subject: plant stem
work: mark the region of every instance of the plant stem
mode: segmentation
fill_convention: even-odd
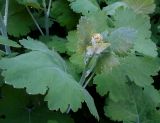
[[[4,27],[4,34],[6,35],[3,35],[7,38],[8,38],[7,31],[8,15],[9,4],[9,0],[6,0],[5,9],[5,13],[3,23],[4,21],[4,25],[5,29]],[[6,54],[10,54],[11,52],[11,50],[9,46],[5,46],[5,48]]]
[[[37,21],[33,15],[28,7],[26,5],[26,8],[32,19],[40,32],[43,37],[44,35],[44,34],[39,25]]]
[[[96,56],[96,59],[94,63],[91,67],[89,71],[88,77],[89,75],[91,76],[89,78],[85,83],[84,81],[83,88],[84,88],[88,85],[90,81],[93,77],[95,73],[92,71],[94,71],[94,69],[97,64],[97,63],[99,56]],[[90,75],[91,74],[89,73],[93,72],[92,74]]]
[[[83,88],[87,88],[86,87],[89,83],[95,74],[94,71],[89,78],[85,83],[83,86]]]
[[[79,83],[81,85],[83,85],[85,80],[87,76],[86,74],[87,74],[88,67],[94,55],[90,57],[87,62],[84,69],[81,77]]]
[[[49,0],[49,3],[47,13],[48,18],[49,18],[50,12],[52,1],[53,0]]]
[[[9,1],[10,0],[6,0],[5,7],[4,19],[1,14],[0,12],[0,18],[1,32],[2,36],[6,37],[7,38],[8,38],[7,29],[8,15]],[[11,51],[10,47],[5,45],[5,51],[7,55],[11,53]]]
[[[5,9],[4,22],[5,27],[7,27],[8,15],[9,2],[9,0],[6,0]]]
[[[43,0],[43,4],[45,17],[45,24],[46,36],[49,36],[49,27],[48,22],[49,24],[48,20],[50,11],[51,5],[52,0],[49,1],[48,11],[47,9],[46,2],[47,1]]]
[[[66,112],[68,114],[70,112],[71,108],[71,106],[69,105]]]
[[[82,88],[85,88],[93,77],[94,75],[94,71],[86,82],[85,81],[87,77],[88,77],[95,67],[97,63],[99,56],[96,56],[96,61],[95,62],[91,67],[89,73],[87,73],[88,69],[88,67],[91,61],[95,55],[93,54],[88,60],[83,71],[81,78],[79,82],[80,85],[84,87]],[[68,114],[70,112],[71,108],[71,106],[69,105],[66,112]]]

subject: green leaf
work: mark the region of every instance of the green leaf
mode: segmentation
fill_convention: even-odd
[[[109,71],[109,70],[103,72],[95,77],[94,82],[97,86],[97,90],[102,96],[110,92],[110,98],[113,100],[121,100],[126,97],[127,97],[127,91],[125,88],[126,84],[124,83],[127,82],[128,78],[132,81],[137,85],[143,87],[145,87],[151,85],[154,81],[151,76],[157,75],[157,73],[160,69],[160,63],[159,59],[156,58],[144,57],[129,56],[119,59],[120,64],[114,67]]]
[[[61,112],[66,112],[66,109],[67,111],[69,105],[74,112],[78,110],[81,106],[81,103],[85,101],[86,102],[91,113],[98,119],[99,117],[95,107],[94,102],[92,98],[89,94],[83,87],[79,85],[75,79],[67,72],[67,67],[64,61],[56,52],[52,51],[51,51],[43,44],[39,42],[29,39],[27,40],[21,40],[20,43],[25,47],[32,50],[31,52],[20,55],[13,58],[9,58],[3,59],[0,62],[0,66],[4,71],[3,70],[3,75],[7,84],[12,85],[16,88],[26,88],[27,93],[35,95],[36,94],[46,94],[45,98],[44,100],[48,102],[48,106],[50,110],[59,110],[59,108]]]
[[[102,96],[106,95],[109,91],[110,92],[109,94],[111,99],[116,101],[119,100],[124,100],[122,99],[126,98],[127,94],[126,92],[127,92],[125,88],[126,88],[126,84],[125,83],[127,80],[124,75],[124,73],[119,71],[119,69],[115,69],[112,71],[107,73],[103,73],[95,76],[97,77],[94,78],[94,84],[98,85],[97,86],[96,89],[98,93]]]
[[[0,122],[3,123],[30,123],[28,122],[37,123],[48,123],[48,120],[52,120],[57,122],[58,123],[74,123],[72,119],[69,117],[65,115],[62,115],[61,113],[49,111],[44,102],[42,102],[40,97],[36,96],[28,96],[24,91],[24,90],[17,89],[13,89],[13,88],[9,86],[4,86],[6,87],[2,87],[1,94],[4,97],[0,99]],[[6,118],[3,118],[4,117]]]
[[[66,47],[68,52],[75,53],[77,49],[78,45],[78,40],[77,31],[70,31],[68,34],[67,39],[68,43],[67,41]]]
[[[112,31],[108,38],[108,40],[111,44],[111,47],[112,51],[119,55],[126,55],[128,51],[130,51],[131,48],[133,48],[133,45],[136,38],[136,30],[135,30],[131,28],[128,28],[122,27],[117,29],[113,31]]]
[[[99,73],[103,72],[104,71],[110,71],[115,67],[120,64],[119,59],[117,56],[118,55],[114,55],[116,54],[112,52],[110,53],[106,53],[101,55],[99,58],[98,62],[96,66],[96,72]]]
[[[33,38],[27,37],[27,39],[24,39],[19,41],[21,45],[22,45],[26,48],[31,50],[40,51],[47,51],[45,52],[49,51],[48,47],[44,44],[39,41],[35,40],[31,39]]]
[[[150,39],[146,40],[148,39],[139,39],[141,40],[136,41],[134,47],[135,51],[137,51],[145,55],[152,56],[153,57],[157,57],[158,55],[157,49],[158,51],[156,44]]]
[[[90,12],[96,12],[97,10],[101,10],[100,9],[97,2],[94,0],[68,0],[70,3],[71,1],[70,5],[73,10],[74,11],[78,13],[82,13],[84,15],[88,14]]]
[[[6,45],[7,46],[16,47],[20,47],[20,45],[13,41],[2,36],[0,36],[0,44]]]
[[[40,6],[40,2],[39,4],[38,0],[16,0],[21,4],[26,6],[30,6],[34,8],[38,8],[36,9],[42,8]]]
[[[57,0],[52,2],[51,17],[55,18],[56,21],[60,23],[61,26],[64,26],[68,28],[66,29],[71,29],[75,27],[78,21],[79,17],[77,14],[73,13],[74,12],[70,9],[69,4],[69,2],[65,0]]]
[[[136,41],[135,39],[134,46],[134,51],[136,51],[145,55],[151,56],[152,57],[156,57],[157,55],[157,49],[154,43],[150,40],[151,36],[151,32],[150,29],[151,25],[150,23],[150,19],[147,15],[137,14],[133,11],[129,9],[120,9],[115,13],[114,18],[115,20],[114,25],[115,23],[115,28],[126,27],[135,29],[137,32]],[[136,21],[133,21],[134,20]]]
[[[59,37],[55,35],[53,36],[40,36],[39,40],[43,41],[50,49],[54,49],[56,51],[60,53],[65,53],[66,51],[66,46],[67,40],[63,38]]]
[[[70,60],[71,63],[76,66],[78,74],[79,72],[80,74],[83,70],[85,66],[84,61],[84,54],[76,53],[72,55],[69,60]]]
[[[9,14],[8,19],[9,17],[8,22],[8,31],[9,35],[11,35],[15,37],[18,37],[26,35],[31,31],[31,27],[34,25],[33,21],[30,16],[26,10],[25,6],[23,6],[19,4],[16,2],[14,1],[16,0],[12,0],[11,2],[10,0]]]
[[[150,18],[146,15],[140,14],[136,14],[133,10],[125,8],[120,8],[120,10],[119,8],[113,16],[115,21],[114,22],[116,28],[124,27],[128,27],[133,28],[136,30],[137,30],[138,37],[141,37],[150,38],[151,34],[150,27],[151,29]]]
[[[140,13],[146,14],[150,14],[154,12],[156,5],[155,7],[154,0],[122,0],[128,4],[128,6],[129,6],[134,9],[135,12]]]
[[[156,109],[157,104],[160,102],[160,95],[157,90],[156,90],[151,86],[147,87],[147,89],[142,90],[142,88],[140,88],[132,84],[127,86],[129,87],[127,88],[126,88],[128,92],[129,98],[123,101],[113,102],[115,101],[109,100],[110,101],[106,102],[107,106],[106,105],[104,109],[105,111],[105,115],[110,117],[112,120],[117,121],[122,121],[126,123],[159,123],[160,121],[160,113]],[[158,115],[157,119],[153,118],[153,114],[154,114]],[[156,102],[155,104],[154,99],[155,97],[157,101]],[[154,95],[154,97],[153,99],[152,96],[149,95]],[[148,91],[151,93],[146,93]]]
[[[66,46],[67,40],[63,38],[61,38],[57,36],[53,36],[51,41],[47,43],[48,46],[53,48],[60,53],[65,53],[66,51]]]
[[[117,9],[124,7],[125,9],[127,7],[126,3],[122,2],[116,2],[114,3],[109,5],[103,8],[103,11],[106,12],[107,15],[114,15]]]
[[[75,78],[75,80],[79,81],[80,80],[80,76],[79,73],[80,73],[77,68],[77,66],[72,63],[68,60],[66,60],[67,65],[68,67],[67,71]]]

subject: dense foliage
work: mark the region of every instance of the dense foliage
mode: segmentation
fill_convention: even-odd
[[[160,123],[160,94],[159,90],[160,86],[158,82],[160,67],[160,60],[159,56],[160,52],[160,0],[69,0],[0,0],[0,42],[1,46],[0,55],[0,67],[1,71],[0,92],[0,123],[83,123],[93,122],[108,123]]]

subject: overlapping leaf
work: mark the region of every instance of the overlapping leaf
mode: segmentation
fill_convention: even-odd
[[[70,5],[73,10],[74,11],[78,13],[82,13],[84,15],[88,14],[90,12],[95,12],[100,9],[98,4],[97,1],[93,0],[68,0],[70,3],[71,1]]]
[[[67,41],[66,47],[69,53],[75,53],[77,49],[78,45],[78,40],[77,31],[70,31],[68,34],[67,39],[68,43]]]
[[[136,13],[150,14],[154,12],[155,8],[154,0],[122,0],[125,2],[132,8],[134,9],[134,11],[138,12]]]
[[[16,47],[20,47],[20,45],[19,45],[15,42],[2,36],[0,36],[0,44],[2,44],[8,46]]]
[[[39,7],[40,9],[40,4],[38,0],[16,0],[21,4],[22,4],[26,6],[30,6],[38,9]]]
[[[67,70],[66,65],[62,58],[54,51],[50,51],[45,45],[41,43],[28,38],[28,40],[23,40],[19,42],[24,46],[24,47],[32,50],[31,52],[23,54],[13,58],[7,59],[2,59],[0,62],[0,66],[3,70],[4,68],[3,75],[5,78],[6,83],[12,85],[16,88],[26,88],[26,91],[30,94],[46,94],[45,99],[45,101],[48,101],[48,105],[49,109],[54,110],[59,110],[59,108],[61,112],[65,112],[70,104],[70,106],[73,111],[77,111],[81,106],[81,103],[85,101],[91,113],[97,118],[98,118],[97,110],[96,110],[93,99],[92,98],[87,91],[78,84],[71,75],[67,73]]]
[[[124,83],[128,81],[127,77],[132,81],[136,83],[136,85],[143,87],[149,86],[149,85],[153,83],[153,79],[152,79],[151,75],[156,75],[157,73],[160,69],[160,63],[159,59],[157,59],[146,57],[128,56],[124,58],[121,58],[120,60],[120,64],[113,68],[112,70],[104,72],[99,75],[96,76],[94,82],[97,86],[97,91],[102,95],[104,95],[110,92],[110,96],[112,100],[114,100],[125,99],[127,96],[127,90],[125,89],[126,85],[126,84]]]
[[[6,86],[7,87],[2,87],[2,89],[1,94],[3,98],[0,99],[0,122],[3,123],[11,123],[9,122],[16,123],[27,123],[31,122],[35,123],[39,122],[40,123],[47,123],[48,120],[53,120],[57,122],[58,123],[65,123],[63,122],[69,123],[73,123],[73,120],[67,116],[65,115],[63,115],[57,112],[57,113],[48,110],[48,109],[44,103],[37,97],[31,96],[33,97],[29,97],[23,90],[13,89],[12,87]]]
[[[108,36],[108,40],[111,44],[111,47],[112,51],[119,55],[124,55],[128,53],[128,50],[129,52],[131,48],[132,49],[134,45],[134,41],[136,40],[136,30],[135,30],[131,28],[128,28],[122,27],[120,28],[119,28],[111,32],[112,33]]]
[[[45,43],[49,48],[53,49],[58,52],[61,53],[65,53],[66,51],[66,46],[67,40],[63,38],[56,36],[41,36],[40,39],[41,41],[45,42]]]
[[[8,31],[9,35],[15,36],[16,37],[23,36],[27,34],[31,31],[31,27],[34,25],[32,20],[30,16],[26,10],[25,6],[23,6],[19,4],[14,0],[12,0],[11,2],[10,0],[9,14],[8,19],[9,17],[8,22]]]
[[[109,72],[116,66],[120,64],[119,59],[119,57],[113,52],[109,53],[105,53],[100,56],[96,67],[96,73],[100,73],[105,71],[109,71]]]
[[[114,16],[115,21],[114,23],[116,28],[123,27],[129,27],[135,29],[137,31],[137,35],[136,40],[134,44],[134,50],[143,54],[146,55],[154,57],[158,56],[157,55],[157,49],[155,43],[152,42],[152,40],[150,40],[151,35],[150,26],[151,28],[149,17],[145,15],[139,14],[137,14],[133,11],[129,9],[118,9]]]
[[[156,110],[156,107],[160,101],[160,96],[158,92],[151,86],[148,87],[143,90],[140,88],[132,84],[125,88],[127,90],[129,97],[128,95],[128,100],[126,96],[126,100],[122,101],[117,101],[117,102],[110,100],[105,103],[108,105],[104,108],[106,116],[108,116],[113,120],[118,121],[122,121],[126,123],[159,123],[160,121],[160,117],[159,119],[160,113],[160,112]]]
[[[125,7],[124,8],[128,7],[127,6],[126,3],[122,2],[116,2],[114,3],[109,5],[103,8],[103,11],[105,11],[107,15],[114,15],[117,9]]]
[[[78,20],[79,16],[72,11],[69,6],[69,2],[68,2],[65,0],[55,0],[57,1],[53,1],[52,6],[51,13],[51,17],[55,18],[57,22],[59,22],[60,25],[63,26],[67,27],[67,29],[71,29],[76,26],[76,24]]]

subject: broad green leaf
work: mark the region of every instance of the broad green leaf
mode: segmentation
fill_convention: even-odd
[[[160,60],[159,58],[143,57],[139,57],[133,56],[135,57],[130,57],[122,59],[122,66],[124,70],[125,68],[126,73],[130,79],[130,80],[135,82],[138,86],[140,86],[144,87],[153,83],[154,81],[152,77],[153,76],[157,75],[159,70],[160,70]]]
[[[116,54],[112,52],[110,53],[105,53],[100,56],[98,62],[96,66],[96,72],[99,73],[103,72],[104,71],[110,71],[116,66],[120,64],[119,59],[117,56],[118,55],[114,55]]]
[[[9,35],[11,35],[15,37],[18,37],[26,35],[31,31],[31,27],[34,25],[33,21],[27,11],[25,7],[26,6],[23,6],[19,4],[14,0],[11,0],[10,3],[8,21],[8,31]]]
[[[61,38],[57,36],[52,36],[51,38],[52,40],[46,44],[48,45],[46,46],[53,48],[60,53],[65,53],[66,51],[66,46],[67,40],[63,38]]]
[[[13,88],[9,86],[4,86],[6,87],[2,87],[2,89],[1,93],[3,98],[0,99],[0,122],[3,123],[30,123],[28,122],[37,123],[48,123],[48,120],[52,120],[57,122],[58,123],[73,123],[73,120],[67,116],[57,112],[49,111],[45,104],[42,102],[40,97],[32,96],[29,97],[24,91],[25,90],[13,89]]]
[[[109,4],[109,5],[114,3],[118,1],[121,1],[119,0],[103,0],[107,3],[105,4]]]
[[[77,70],[77,66],[72,63],[68,60],[66,60],[67,66],[68,66],[67,69],[68,67],[67,71],[75,78],[75,80],[79,81],[80,79],[80,74],[78,73],[80,73],[78,69]]]
[[[133,48],[134,41],[136,40],[136,30],[135,30],[131,28],[128,28],[122,27],[117,29],[113,31],[112,31],[108,38],[108,41],[111,43],[111,47],[112,51],[119,55],[126,55],[128,51],[130,51],[131,48]]]
[[[154,12],[156,5],[155,7],[154,0],[122,0],[125,2],[132,8],[133,8],[135,12],[140,13],[146,14],[150,14]]]
[[[66,46],[67,40],[63,38],[59,37],[55,35],[53,36],[40,36],[39,40],[43,41],[50,49],[54,49],[56,51],[60,53],[65,53],[66,51]]]
[[[119,71],[119,69],[114,69],[113,71],[108,73],[104,73],[97,75],[96,76],[94,79],[94,84],[98,85],[97,86],[96,89],[99,94],[103,96],[107,94],[109,92],[110,97],[111,99],[116,101],[119,100],[123,100],[128,96],[127,94],[126,85],[125,83],[127,80],[124,75],[124,73]]]
[[[151,36],[151,32],[150,29],[151,25],[150,23],[150,19],[147,15],[137,14],[133,11],[129,9],[120,9],[115,13],[114,17],[115,21],[114,23],[116,28],[125,27],[127,27],[135,29],[137,32],[136,41],[135,39],[134,46],[134,51],[136,51],[145,55],[152,56],[150,57],[155,57],[157,54],[157,49],[154,43],[150,40]]]
[[[3,75],[5,78],[6,84],[12,85],[16,88],[26,88],[27,93],[35,95],[36,94],[46,94],[45,98],[44,100],[48,102],[48,106],[50,110],[59,110],[59,108],[61,112],[66,112],[66,109],[67,111],[69,105],[74,112],[78,110],[81,106],[81,102],[86,102],[91,113],[98,119],[98,114],[92,98],[86,90],[79,84],[77,82],[67,71],[67,68],[65,63],[61,57],[55,52],[54,51],[50,51],[45,45],[39,42],[29,39],[27,40],[21,40],[20,43],[25,47],[32,50],[31,52],[20,55],[13,58],[9,58],[3,59],[0,62],[0,66],[4,71],[3,70]]]
[[[137,51],[145,55],[148,55],[153,57],[157,57],[158,54],[157,49],[158,51],[156,44],[150,39],[142,39],[144,38],[141,39],[136,41],[134,47],[135,51]]]
[[[71,1],[70,5],[73,10],[74,11],[78,13],[82,13],[84,15],[88,14],[90,12],[96,12],[97,10],[101,10],[100,9],[96,0],[68,0],[70,3]]]
[[[40,6],[40,2],[39,4],[38,0],[16,0],[21,4],[26,6],[30,6],[34,8],[38,8],[36,9],[42,8]]]
[[[122,121],[125,123],[159,123],[160,121],[160,113],[156,109],[157,104],[160,102],[160,95],[157,90],[156,90],[151,86],[147,87],[147,89],[142,90],[142,88],[140,88],[132,84],[127,86],[129,87],[125,89],[128,91],[129,98],[126,98],[126,100],[117,102],[110,100],[106,102],[107,106],[106,105],[104,109],[105,111],[105,115],[109,117],[113,120],[118,121]],[[157,115],[156,120],[153,116],[153,114]],[[153,99],[156,98],[156,104]],[[148,91],[151,93],[146,93]],[[152,96],[149,95],[153,95],[154,97],[154,98]]]
[[[71,29],[75,27],[76,27],[77,21],[78,23],[79,16],[72,11],[69,6],[69,2],[65,0],[55,0],[57,1],[53,1],[52,6],[51,13],[51,17],[55,18],[57,22],[59,22],[60,25],[63,26],[67,27],[67,29]]]
[[[7,46],[16,47],[20,47],[20,45],[19,45],[15,42],[2,36],[0,36],[0,44],[6,45]]]
[[[151,34],[150,28],[151,28],[150,22],[150,18],[146,15],[140,14],[136,14],[133,10],[125,8],[119,8],[113,16],[115,21],[114,23],[116,28],[124,27],[128,27],[133,28],[136,30],[137,30],[138,37],[141,37],[150,38]]]
[[[127,7],[126,3],[122,2],[116,2],[114,3],[109,5],[103,8],[103,11],[106,12],[107,15],[114,15],[117,9],[124,7],[125,9]]]
[[[69,60],[70,60],[71,63],[76,66],[78,74],[79,72],[80,74],[83,70],[85,66],[84,59],[84,54],[76,53],[72,55]]]
[[[77,31],[70,31],[68,34],[67,39],[68,43],[67,41],[66,47],[68,52],[75,53],[77,49],[78,45],[78,42],[77,44],[78,40]]]
[[[39,41],[35,40],[31,39],[33,38],[27,37],[27,39],[24,39],[19,41],[21,45],[22,45],[26,48],[31,50],[40,51],[49,51],[48,47],[44,44]]]
[[[127,97],[127,90],[125,90],[125,86],[126,86],[125,82],[127,82],[128,78],[132,81],[137,85],[143,87],[149,86],[150,85],[154,82],[151,76],[157,75],[157,73],[160,69],[160,60],[156,58],[142,57],[132,56],[129,56],[119,59],[120,64],[112,68],[113,69],[109,71],[107,70],[96,76],[94,82],[97,86],[97,90],[102,96],[110,92],[110,96],[112,100],[118,100]]]

